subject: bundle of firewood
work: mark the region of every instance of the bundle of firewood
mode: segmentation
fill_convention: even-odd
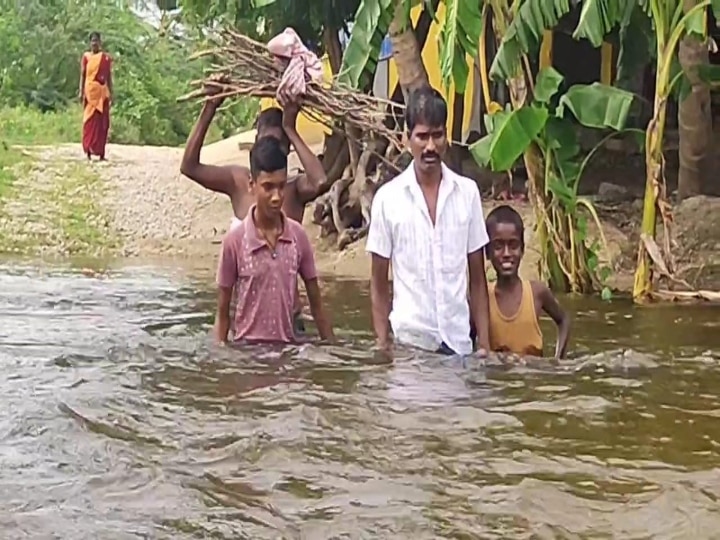
[[[274,98],[284,72],[284,65],[268,51],[266,46],[230,29],[224,29],[219,32],[213,48],[196,53],[192,58],[211,57],[211,64],[204,79],[191,81],[196,90],[179,98],[178,101],[201,100],[246,96],[261,98]],[[402,146],[402,133],[388,126],[398,124],[394,122],[387,122],[388,114],[399,115],[403,113],[401,105],[348,88],[335,81],[329,82],[308,81],[305,94],[301,101],[301,109],[308,117],[333,129],[337,128],[338,124],[357,129],[365,135],[372,134],[386,139],[399,150]]]

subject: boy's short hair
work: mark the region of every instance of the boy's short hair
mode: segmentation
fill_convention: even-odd
[[[255,181],[261,172],[270,173],[287,169],[287,156],[283,150],[278,140],[275,137],[267,136],[257,140],[250,151],[250,167],[252,180]]]
[[[501,205],[494,208],[486,217],[486,228],[489,234],[492,229],[499,223],[510,224],[514,225],[518,231],[523,248],[524,248],[524,224],[521,216],[515,209],[508,205]]]
[[[432,127],[441,126],[445,127],[447,122],[448,112],[447,103],[440,92],[429,86],[423,86],[411,91],[408,97],[408,104],[405,113],[405,122],[408,133],[411,133],[417,124],[424,124]]]

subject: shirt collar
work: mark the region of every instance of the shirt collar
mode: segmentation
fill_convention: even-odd
[[[398,180],[401,180],[406,188],[410,189],[413,184],[417,185],[417,180],[414,168],[414,159],[405,170],[399,175]],[[455,187],[457,184],[457,177],[459,176],[443,163],[441,161],[441,168],[442,172],[441,183],[448,182],[451,188]]]
[[[256,208],[256,204],[253,204],[248,211],[245,219],[243,220],[245,225],[245,237],[250,251],[253,252],[267,246],[266,240],[261,237],[255,225],[253,217]],[[291,242],[292,238],[289,229],[286,217],[283,212],[282,216],[283,228],[278,240],[284,242]]]

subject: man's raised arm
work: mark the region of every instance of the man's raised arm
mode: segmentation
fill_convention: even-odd
[[[224,193],[232,198],[236,189],[235,174],[242,172],[242,167],[236,166],[214,166],[200,163],[200,153],[210,124],[220,103],[214,99],[204,103],[201,113],[188,138],[182,160],[181,167],[181,173],[205,188],[220,193]]]

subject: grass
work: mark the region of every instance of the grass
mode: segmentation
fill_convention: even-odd
[[[43,113],[36,109],[27,107],[0,108],[0,125],[2,125],[2,138],[10,144],[19,145],[48,145],[52,144],[80,142],[81,138],[81,114],[79,106],[57,112]]]
[[[105,184],[88,163],[58,160],[49,163],[0,144],[0,252],[22,255],[52,255],[61,256],[82,255],[97,256],[110,254],[119,246],[119,242],[102,207],[102,200],[105,194]]]
[[[79,104],[73,104],[59,111],[44,112],[32,107],[0,107],[0,249],[0,253],[28,255],[79,256],[97,256],[112,255],[121,244],[103,208],[106,186],[93,165],[64,157],[62,150],[39,148],[64,144],[80,144],[82,111]],[[190,130],[195,119],[193,109],[183,109],[181,118],[157,118],[151,115],[143,115],[136,121],[117,110],[112,113],[110,143],[143,145],[148,139],[168,146],[178,145],[184,138],[183,133]],[[255,101],[241,101],[219,114],[208,133],[207,143],[221,139],[227,130],[236,131],[233,126],[249,120],[257,108]]]
[[[62,245],[66,246],[66,253],[71,255],[91,253],[98,254],[113,250],[119,246],[118,240],[112,232],[109,221],[101,207],[100,200],[105,193],[105,185],[98,174],[86,162],[70,164],[54,184],[53,197],[58,203],[58,211],[53,217],[53,224],[58,232]]]
[[[1,138],[9,144],[24,146],[80,143],[82,135],[82,111],[79,104],[73,104],[62,110],[44,112],[32,107],[0,107]],[[176,129],[181,133],[189,133],[195,118],[190,110],[183,119],[143,117],[139,120],[123,115],[121,110],[113,109],[111,113],[111,125],[109,142],[117,144],[178,146],[184,143],[185,136],[172,131]],[[211,143],[243,130],[243,126],[250,126],[257,110],[257,104],[253,101],[233,103],[227,111],[223,111],[210,126],[205,143]]]
[[[18,150],[12,147],[3,141],[0,141],[0,212],[3,203],[15,182],[18,173],[17,169],[23,161],[26,161],[26,157]]]
[[[24,165],[29,163],[29,158],[19,150],[11,146],[4,141],[0,141],[0,251],[8,251],[15,247],[9,238],[6,230],[10,220],[6,210],[7,205],[14,197],[14,190],[16,182],[23,172]]]

